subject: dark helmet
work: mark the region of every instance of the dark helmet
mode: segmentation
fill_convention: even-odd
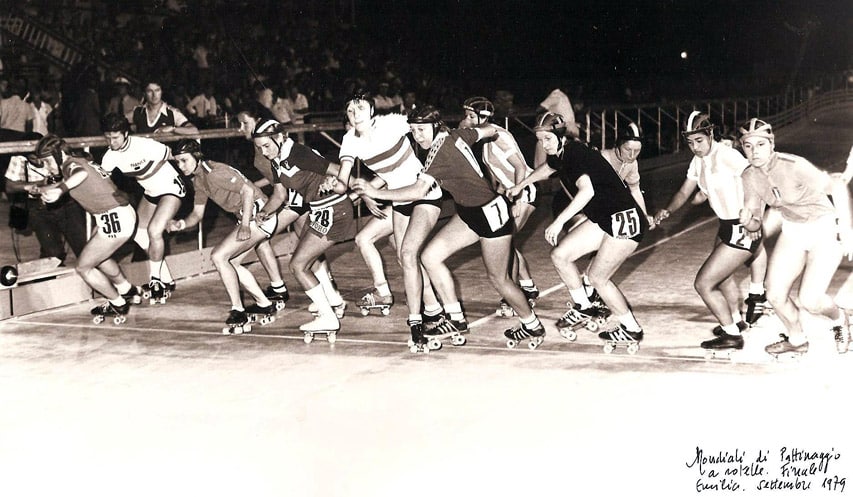
[[[198,161],[202,160],[204,156],[201,150],[201,146],[199,142],[193,139],[182,139],[173,146],[172,153],[173,157],[183,154],[190,154]]]
[[[116,113],[109,113],[102,120],[102,133],[114,132],[129,133],[130,131],[130,124],[123,115]]]
[[[485,97],[479,96],[467,98],[463,103],[461,107],[465,110],[473,112],[478,116],[488,121],[494,115],[495,109],[493,103]]]
[[[693,111],[688,117],[685,123],[685,127],[681,134],[685,137],[698,133],[702,133],[706,135],[711,136],[715,127],[715,126],[711,121],[709,115],[698,111]]]
[[[567,133],[567,123],[562,115],[550,112],[545,112],[536,118],[536,124],[533,129],[534,132],[544,131],[553,133],[559,138],[565,137]]]
[[[630,122],[626,128],[620,132],[619,136],[617,139],[617,147],[628,141],[635,141],[642,142],[642,134],[640,129],[636,123]]]
[[[416,110],[408,116],[408,123],[413,124],[434,124],[443,125],[440,112],[433,105],[428,105]]]
[[[39,140],[36,146],[34,154],[30,157],[37,160],[50,157],[54,157],[57,165],[62,164],[62,152],[69,153],[69,148],[64,140],[56,134],[49,134]]]

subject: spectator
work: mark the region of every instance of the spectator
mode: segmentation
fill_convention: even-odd
[[[126,117],[130,121],[133,117],[133,110],[141,104],[137,98],[130,94],[130,81],[124,77],[120,76],[114,79],[115,95],[109,99],[107,107],[107,113],[117,113]]]
[[[390,95],[390,85],[386,82],[381,82],[378,86],[378,92],[374,99],[375,103],[375,110],[377,114],[387,114],[399,110],[402,100],[397,101],[395,98]]]
[[[46,136],[49,132],[48,127],[48,120],[53,108],[50,104],[43,99],[44,93],[40,85],[36,84],[32,84],[30,89],[28,101],[29,111],[29,117],[27,123],[27,129],[42,136]]]
[[[25,132],[28,118],[30,110],[28,105],[23,98],[25,94],[25,87],[21,80],[13,79],[9,81],[7,92],[0,101],[0,128],[21,132]]]
[[[197,95],[188,103],[186,108],[191,117],[195,118],[196,122],[204,122],[209,123],[218,115],[219,111],[216,99],[214,95],[213,83],[209,83],[204,86],[203,91]]]
[[[162,100],[163,89],[158,80],[150,77],[144,89],[144,103],[134,109],[132,123],[136,133],[160,133],[193,134],[198,132],[197,127],[189,121],[181,111]]]

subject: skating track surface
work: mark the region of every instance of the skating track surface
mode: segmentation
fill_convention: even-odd
[[[772,317],[747,333],[747,348],[732,361],[705,361],[697,344],[709,338],[714,322],[692,287],[693,277],[710,250],[717,226],[707,206],[685,207],[642,243],[615,277],[647,333],[639,354],[604,354],[596,335],[582,330],[576,343],[565,341],[553,326],[569,298],[551,265],[543,231],[550,218],[546,197],[519,239],[543,294],[536,309],[549,331],[539,350],[507,349],[501,333],[516,321],[494,316],[497,295],[484,276],[478,248],[467,249],[450,260],[472,328],[466,347],[446,347],[424,356],[408,353],[401,277],[388,246],[382,245],[392,289],[399,300],[388,317],[361,317],[352,303],[371,285],[365,267],[351,243],[338,246],[332,252],[335,277],[350,306],[336,345],[304,342],[296,327],[308,320],[307,299],[287,276],[293,297],[274,323],[243,336],[222,336],[220,330],[229,306],[216,273],[182,281],[167,306],[135,306],[127,324],[93,326],[87,313],[92,302],[0,322],[0,495],[203,496],[692,495],[699,484],[737,486],[736,495],[760,495],[761,480],[796,479],[783,471],[781,457],[795,448],[836,454],[824,472],[799,478],[812,487],[799,495],[826,495],[831,493],[823,479],[853,477],[853,439],[850,434],[849,382],[853,371],[853,354],[837,355],[825,320],[806,317],[812,351],[799,361],[772,362],[761,350],[782,331]],[[800,154],[823,166],[839,170],[853,141],[853,109],[840,109],[781,132],[776,149]],[[683,180],[687,162],[645,174],[643,182],[651,212],[663,206]],[[737,464],[693,463],[698,451],[716,457],[723,451],[749,465],[763,451],[769,460],[726,476]],[[832,296],[844,286],[851,269],[845,262],[832,282]],[[744,268],[738,275],[745,291],[748,274]],[[257,264],[251,269],[267,284]],[[838,299],[851,299],[844,289]]]

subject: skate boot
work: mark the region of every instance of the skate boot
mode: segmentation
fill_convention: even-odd
[[[535,350],[544,341],[545,333],[544,326],[540,324],[536,329],[529,330],[522,324],[520,324],[513,328],[507,330],[503,333],[507,339],[506,346],[511,349],[516,347],[524,340],[529,340],[528,347],[531,350]]]
[[[125,293],[121,295],[126,301],[134,305],[140,304],[142,300],[142,288],[137,286],[131,286],[130,290]]]
[[[250,326],[248,316],[245,311],[241,311],[233,309],[229,311],[229,315],[225,323],[227,325],[222,330],[223,335],[237,335],[250,332],[252,327]]]
[[[275,321],[275,314],[276,309],[274,304],[270,304],[269,306],[263,307],[256,303],[246,307],[245,312],[247,314],[249,323],[253,323],[258,322],[262,327]]]
[[[637,353],[640,347],[639,345],[643,338],[643,331],[633,332],[627,330],[624,325],[620,324],[617,328],[599,334],[599,338],[604,341],[603,351],[608,354],[612,352],[616,347],[621,345],[626,346],[627,352],[632,355]]]
[[[746,317],[746,323],[751,326],[755,324],[761,316],[768,314],[771,309],[770,305],[767,303],[766,294],[754,294],[750,293],[744,302],[747,306]]]
[[[848,353],[851,336],[849,318],[844,310],[841,311],[845,314],[844,323],[833,326],[831,330],[833,333],[836,344],[837,352],[840,354]]]
[[[511,317],[516,315],[514,309],[507,303],[505,299],[501,299],[499,306],[495,314],[500,317]]]
[[[432,350],[439,350],[442,346],[442,339],[450,337],[452,345],[457,346],[465,345],[467,340],[462,333],[467,333],[468,329],[467,323],[464,319],[457,321],[452,320],[447,317],[442,315],[441,319],[425,329],[424,334],[428,341],[428,347]]]
[[[285,288],[284,292],[279,292],[275,290],[272,286],[268,286],[264,291],[264,295],[274,304],[275,310],[277,312],[282,310],[286,308],[286,303],[289,299],[289,291]]]
[[[428,341],[424,336],[424,324],[419,321],[407,321],[407,324],[410,328],[411,336],[408,342],[409,349],[411,353],[427,353],[431,350],[428,346]]]
[[[601,298],[598,292],[594,289],[592,289],[592,295],[589,299],[593,307],[597,309],[599,315],[605,319],[606,319],[612,315],[612,311],[608,307]]]
[[[108,301],[98,306],[93,308],[90,311],[93,316],[93,324],[99,324],[105,321],[106,318],[112,316],[114,324],[119,325],[124,323],[130,307],[130,302],[126,301],[124,305],[116,306]]]
[[[175,281],[170,281],[172,282],[164,282],[163,284],[165,288],[165,295],[167,299],[170,298],[175,291],[176,289],[176,285]]]
[[[703,341],[700,345],[705,351],[705,359],[711,359],[721,357],[730,359],[732,351],[744,349],[744,338],[740,335],[730,335],[724,332],[712,340]]]
[[[366,316],[370,314],[371,310],[376,309],[384,316],[388,316],[390,313],[390,309],[394,302],[393,295],[383,296],[370,292],[362,297],[358,304],[362,316]]]
[[[561,336],[570,341],[575,341],[577,338],[577,330],[585,327],[589,332],[594,332],[606,323],[606,318],[601,314],[601,310],[592,306],[582,310],[577,303],[560,318],[555,323]]]
[[[540,293],[538,288],[535,285],[531,287],[521,287],[521,289],[529,303],[531,309],[535,307]]]
[[[712,331],[713,335],[717,337],[724,335],[725,333],[721,326],[717,325]],[[748,330],[750,326],[744,321],[739,321],[737,324],[739,330],[742,333]]]
[[[317,314],[312,322],[300,325],[299,330],[304,333],[304,342],[309,345],[314,339],[314,334],[326,334],[327,342],[333,345],[336,341],[336,335],[340,328],[340,323],[335,315],[329,315]]]
[[[146,288],[143,289],[143,298],[147,298],[149,301],[149,305],[161,304],[165,304],[170,293],[167,296],[167,290],[163,283],[158,278],[152,278]]]
[[[778,360],[780,357],[800,357],[809,351],[809,343],[806,342],[798,346],[791,344],[787,335],[780,334],[782,340],[769,345],[765,347],[765,351]]]
[[[342,301],[341,304],[332,306],[336,316],[338,319],[342,319],[345,315],[346,308],[347,306],[346,301]],[[308,308],[309,312],[316,317],[318,316],[318,309],[316,305],[312,301]]]

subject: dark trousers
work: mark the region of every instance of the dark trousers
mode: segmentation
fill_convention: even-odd
[[[49,204],[45,205],[37,201],[30,201],[29,223],[40,244],[40,258],[55,257],[64,262],[66,257],[65,243],[67,242],[74,254],[79,257],[87,241],[85,212],[77,203],[70,200],[61,200],[55,204]]]

